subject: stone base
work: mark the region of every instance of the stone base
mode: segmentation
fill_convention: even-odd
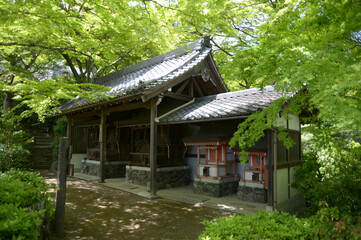
[[[194,193],[201,194],[213,197],[220,197],[230,195],[238,192],[237,191],[237,190],[239,179],[238,177],[221,179],[211,179],[199,177],[195,177],[194,179],[193,186],[194,186],[193,191]]]
[[[261,203],[266,203],[267,201],[267,189],[254,187],[246,186],[239,186],[238,189],[238,199],[245,201]]]
[[[177,167],[171,167],[157,168],[156,177],[156,185],[157,189],[173,188],[174,187],[188,185],[190,182],[190,170],[189,166],[181,166]],[[138,184],[144,186],[150,186],[150,167],[128,166],[126,168],[126,181],[131,183]]]
[[[125,161],[121,162],[105,162],[105,166],[104,164],[105,170],[105,179],[114,178],[120,178],[125,177],[126,167],[126,165],[130,164],[130,162],[126,162]],[[97,176],[100,177],[100,163],[99,161],[89,160],[82,160],[81,173],[93,176]]]

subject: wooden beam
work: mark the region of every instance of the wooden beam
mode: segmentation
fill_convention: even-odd
[[[145,102],[151,99],[168,90],[169,88],[174,86],[186,80],[191,77],[195,74],[201,71],[201,69],[206,65],[205,60],[203,60],[197,64],[192,68],[188,70],[182,74],[169,81],[165,83],[160,87],[155,89],[152,89],[142,95],[142,101]]]
[[[111,107],[107,108],[107,112],[111,113],[112,112],[116,112],[130,110],[140,108],[144,108],[148,105],[146,103],[142,102],[137,102],[135,103],[126,103],[113,107]]]
[[[192,81],[190,81],[189,88],[189,92],[191,97],[193,98],[194,96],[194,82]]]
[[[150,102],[151,106],[150,117],[150,192],[151,198],[155,198],[156,196],[156,177],[157,157],[157,125],[155,121],[157,117],[157,102],[158,98],[152,98]]]
[[[67,116],[67,122],[68,120],[67,127],[67,131],[68,145],[71,146],[72,146],[71,137],[72,133],[71,129],[72,131],[73,119],[73,118],[69,116]]]
[[[69,115],[72,116],[70,117],[74,119],[77,118],[82,118],[96,116],[100,116],[100,111],[92,111],[88,112],[85,112],[74,114]]]
[[[273,131],[273,136],[272,134],[273,142],[273,152],[272,150],[273,156],[273,205],[274,203],[273,208],[274,210],[277,209],[277,203],[278,205],[277,198],[277,161],[277,131]]]
[[[194,78],[193,80],[194,86],[196,90],[201,97],[205,95],[204,94],[198,84]]]
[[[229,91],[228,90],[224,83],[220,74],[213,59],[209,54],[206,59],[207,59],[208,65],[212,73],[212,74],[217,80],[215,84],[217,89],[220,93],[225,92]]]
[[[93,117],[80,118],[76,119],[73,120],[72,125],[78,126],[79,125],[84,125],[84,123],[92,122],[97,121],[98,121],[98,124],[100,124],[100,118],[95,116],[91,116]]]
[[[186,80],[176,92],[177,94],[181,94],[188,84],[189,84],[190,80]]]
[[[167,97],[183,101],[189,101],[193,99],[191,98],[193,97],[182,94],[178,94],[173,92],[171,92],[168,91],[162,94],[166,97]]]
[[[273,166],[273,131],[271,130],[267,130],[267,135],[266,133],[267,139],[267,163],[268,179],[267,200],[267,205],[269,206],[273,206]]]
[[[101,113],[101,122],[99,126],[99,134],[100,152],[100,177],[99,181],[100,183],[104,183],[105,177],[105,170],[106,150],[106,122],[107,112],[104,110],[102,110]]]

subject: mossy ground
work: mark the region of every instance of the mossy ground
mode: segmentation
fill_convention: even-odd
[[[196,239],[204,228],[201,222],[205,219],[209,220],[217,217],[229,215],[228,212],[202,207],[198,207],[191,205],[163,199],[151,200],[92,182],[86,181],[71,177],[67,177],[67,182],[65,224],[65,235],[60,237],[54,235],[52,239],[158,239]],[[56,174],[49,171],[41,171],[40,174],[46,178],[46,182],[55,186],[56,182]]]

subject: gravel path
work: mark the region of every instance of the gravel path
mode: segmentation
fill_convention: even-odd
[[[97,183],[89,182],[68,176],[67,183],[66,214],[65,215],[65,236],[59,237],[55,236],[51,239],[150,239],[180,239],[184,240],[189,239],[196,239],[204,228],[201,222],[205,219],[210,220],[217,217],[229,215],[229,213],[208,208],[200,207],[163,199],[151,200],[115,189],[107,187]],[[49,171],[40,171],[41,175],[45,177],[47,183],[56,185],[56,174]]]

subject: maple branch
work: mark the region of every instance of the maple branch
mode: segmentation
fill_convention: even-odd
[[[72,48],[68,47],[54,47],[38,44],[32,43],[28,43],[10,42],[0,42],[0,46],[16,46],[33,47],[37,47],[45,49],[55,50],[62,51],[70,51],[79,54],[89,57],[92,57],[86,53],[80,52]]]

